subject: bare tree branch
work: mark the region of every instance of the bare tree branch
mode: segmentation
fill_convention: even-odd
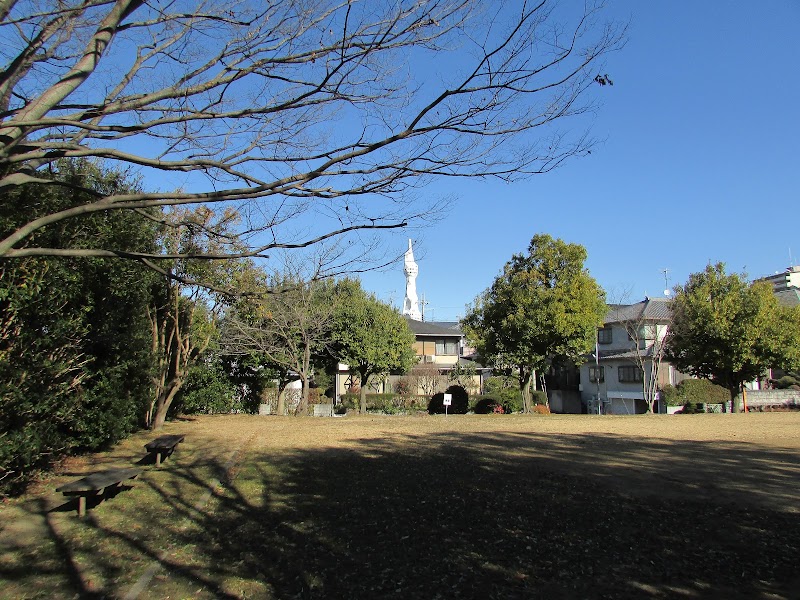
[[[625,27],[601,22],[602,4],[590,2],[580,11],[545,0],[494,5],[473,0],[380,1],[343,0],[260,2],[253,0],[178,0],[164,4],[138,0],[0,0],[0,35],[7,44],[0,79],[0,197],[6,202],[10,191],[32,185],[61,185],[36,173],[62,159],[93,158],[123,169],[135,168],[145,184],[140,192],[99,196],[79,206],[32,218],[12,231],[0,232],[0,258],[31,256],[114,256],[148,261],[159,257],[138,255],[123,248],[39,248],[35,233],[60,222],[102,212],[202,204],[236,205],[247,218],[240,235],[247,248],[228,255],[256,257],[273,248],[303,248],[362,230],[400,227],[426,210],[419,202],[409,202],[408,192],[437,176],[518,178],[554,169],[570,157],[584,154],[594,143],[581,128],[574,136],[558,125],[591,110],[595,78],[605,54],[621,46]],[[407,212],[397,212],[398,202],[409,205]]]

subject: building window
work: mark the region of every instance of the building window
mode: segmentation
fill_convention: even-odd
[[[436,341],[435,346],[435,351],[436,355],[440,356],[445,355],[458,355],[458,342],[454,340],[441,339]]]
[[[596,383],[600,382],[600,383],[604,382],[604,366],[589,366],[589,378],[591,383]],[[598,374],[599,376],[599,382],[598,379]]]
[[[618,378],[619,382],[624,383],[643,382],[643,371],[637,366],[620,366],[618,369]]]
[[[612,344],[612,328],[609,326],[607,326],[599,329],[598,330],[597,340],[599,344]]]

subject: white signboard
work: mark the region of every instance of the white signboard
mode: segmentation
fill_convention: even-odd
[[[450,406],[452,403],[452,394],[446,393],[444,395],[443,404],[446,406]]]

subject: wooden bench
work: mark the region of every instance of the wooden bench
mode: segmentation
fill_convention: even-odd
[[[78,517],[84,517],[86,510],[86,497],[91,496],[102,496],[107,489],[120,487],[123,482],[137,478],[143,470],[135,468],[120,468],[93,473],[75,481],[58,487],[56,491],[61,492],[66,496],[78,496]]]
[[[179,443],[183,442],[185,435],[166,435],[157,438],[146,444],[145,443],[145,448],[151,455],[155,454],[155,464],[158,468],[161,464],[162,459],[172,454]]]

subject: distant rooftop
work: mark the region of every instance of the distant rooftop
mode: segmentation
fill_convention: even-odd
[[[793,288],[800,288],[800,266],[792,266],[787,268],[784,272],[778,273],[757,279],[757,281],[766,281],[772,284],[775,292],[779,292],[785,290]]]
[[[622,322],[643,320],[652,321],[670,321],[669,303],[669,298],[655,297],[657,298],[647,298],[640,302],[632,304],[615,304],[609,305],[605,323],[622,323]]]
[[[428,322],[415,320],[407,317],[406,321],[414,334],[426,336],[460,336],[464,334],[457,327],[449,326],[442,326],[442,323],[453,325],[449,322]]]

